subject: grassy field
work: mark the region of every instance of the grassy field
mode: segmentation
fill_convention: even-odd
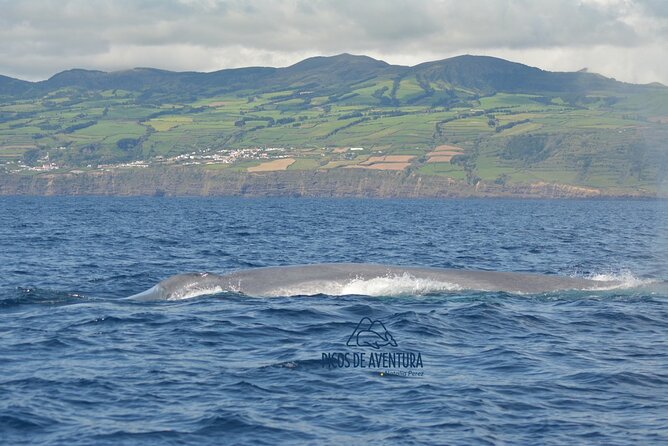
[[[19,162],[33,166],[48,161],[70,169],[107,162],[146,160],[188,153],[212,153],[223,150],[280,147],[288,151],[289,161],[241,160],[234,164],[209,164],[205,168],[250,171],[333,169],[355,167],[406,171],[475,182],[481,180],[507,183],[533,181],[546,181],[598,187],[652,187],[666,171],[668,131],[668,88],[620,94],[602,91],[577,99],[568,96],[497,93],[486,96],[440,83],[429,84],[413,76],[399,79],[379,78],[364,81],[339,94],[303,94],[303,87],[273,91],[244,91],[183,100],[145,101],[140,93],[121,90],[93,92],[65,89],[31,100],[4,100],[0,105],[0,165],[9,170],[17,168]],[[445,143],[461,148],[461,153],[445,153],[430,161],[428,154]],[[377,162],[368,162],[369,157],[402,156],[406,158],[376,158]],[[451,104],[438,103],[449,96]],[[352,147],[361,147],[365,150],[353,153]]]

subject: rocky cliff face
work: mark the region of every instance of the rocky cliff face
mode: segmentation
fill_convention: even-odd
[[[259,173],[241,173],[226,171],[209,171],[192,167],[175,167],[169,168],[133,169],[96,172],[28,175],[0,174],[0,195],[105,195],[128,196],[151,195],[182,196],[247,196],[252,197],[277,196],[409,198],[489,197],[546,198],[637,197],[651,197],[655,194],[650,191],[601,190],[587,187],[539,182],[524,184],[503,185],[481,182],[474,186],[450,178],[393,172],[351,170],[307,171],[290,171]]]

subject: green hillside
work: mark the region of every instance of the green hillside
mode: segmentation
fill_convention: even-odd
[[[465,56],[408,67],[394,66],[363,56],[344,55],[312,58],[286,68],[248,68],[206,73],[177,73],[145,68],[113,73],[70,69],[46,81],[32,83],[0,76],[0,170],[36,175],[47,170],[52,172],[175,163],[199,164],[204,169],[244,171],[334,169],[395,170],[431,176],[448,177],[474,184],[481,180],[498,184],[552,182],[603,188],[654,189],[668,170],[668,88],[657,84],[642,86],[622,83],[591,73],[553,73],[491,57]]]

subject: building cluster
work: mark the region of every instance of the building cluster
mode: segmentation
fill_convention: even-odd
[[[250,147],[252,148],[228,149],[220,149],[213,152],[210,148],[172,156],[159,155],[148,160],[141,160],[125,162],[100,164],[96,166],[91,164],[87,165],[87,169],[96,169],[106,170],[124,168],[144,168],[157,165],[191,165],[214,164],[232,164],[245,161],[287,158],[302,150],[291,147]],[[39,160],[39,165],[33,166],[27,165],[22,160],[5,162],[5,167],[13,171],[30,171],[43,172],[55,170],[62,168],[57,163],[49,160],[48,155],[44,158]],[[366,150],[362,147],[333,148],[335,153],[358,152]],[[323,154],[330,149],[322,147]]]

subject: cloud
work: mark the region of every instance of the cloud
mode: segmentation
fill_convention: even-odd
[[[585,67],[622,80],[647,82],[657,80],[668,84],[668,68],[659,55],[667,53],[668,29],[668,3],[662,0],[505,0],[341,0],[335,1],[313,0],[0,0],[0,73],[28,79],[45,78],[61,70],[74,67],[114,70],[144,65],[167,69],[208,71],[231,67],[255,65],[284,66],[313,55],[347,52],[381,57],[391,63],[410,64],[467,53],[496,55],[551,70],[569,70]]]

